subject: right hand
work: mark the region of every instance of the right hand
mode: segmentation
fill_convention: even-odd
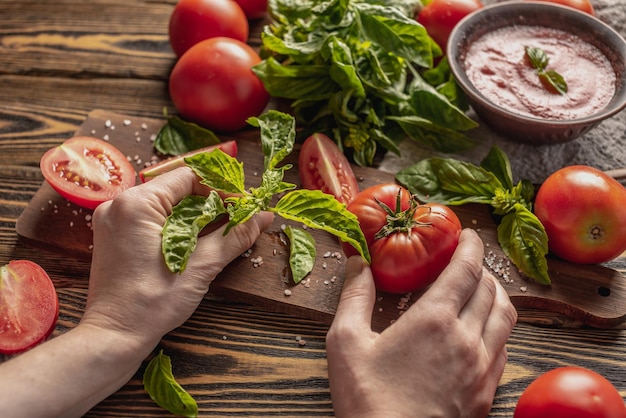
[[[337,417],[447,417],[485,417],[489,412],[498,383],[507,361],[506,342],[517,320],[517,314],[505,290],[483,266],[484,246],[474,230],[466,229],[461,234],[458,246],[450,263],[437,280],[400,318],[381,333],[372,331],[371,323],[376,293],[370,269],[361,258],[354,256],[348,260],[344,286],[335,317],[327,336],[327,354],[332,401]]]

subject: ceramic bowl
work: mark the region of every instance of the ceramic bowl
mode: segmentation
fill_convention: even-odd
[[[626,107],[626,42],[617,32],[593,16],[574,9],[552,3],[528,1],[505,1],[484,7],[465,17],[452,31],[447,47],[447,55],[452,73],[460,87],[467,95],[469,102],[481,121],[506,138],[520,142],[540,145],[567,142],[589,131],[602,121],[616,114]],[[608,60],[615,76],[615,92],[605,106],[588,115],[562,119],[523,114],[508,109],[486,97],[468,77],[466,72],[468,68],[467,57],[468,51],[472,44],[488,33],[507,27],[524,25],[551,28],[571,33],[597,48]],[[604,77],[600,74],[592,74],[595,83],[604,83]]]

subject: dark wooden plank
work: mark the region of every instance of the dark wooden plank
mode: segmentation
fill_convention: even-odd
[[[337,239],[322,231],[312,231],[317,243],[318,257],[313,271],[300,285],[294,285],[290,277],[288,265],[288,250],[280,231],[282,225],[289,222],[277,217],[271,229],[261,236],[249,258],[240,258],[233,261],[212,285],[212,291],[230,298],[254,304],[275,310],[327,322],[332,320],[341,290],[343,275],[344,259],[332,255],[343,255]],[[623,324],[626,318],[626,284],[624,273],[602,266],[578,266],[553,259],[549,260],[549,273],[553,280],[552,286],[541,286],[523,277],[504,255],[498,244],[496,226],[486,207],[477,205],[467,205],[454,208],[464,227],[475,228],[485,243],[485,263],[500,276],[501,281],[516,306],[557,312],[582,323],[598,327],[614,327]],[[65,201],[45,181],[20,217],[16,227],[17,232],[27,243],[89,259],[91,252],[92,236],[90,226],[91,212]],[[160,119],[136,118],[101,110],[92,112],[77,133],[105,138],[122,150],[136,165],[139,171],[153,156],[151,137],[163,123]],[[250,129],[238,133],[239,158],[244,164],[249,185],[255,185],[262,170],[262,153],[256,130]],[[380,294],[374,316],[374,324],[377,329],[383,329],[398,318],[406,304],[415,300],[419,295],[392,295]],[[356,175],[361,179],[361,188],[384,182],[393,182],[393,175],[372,168],[354,167]],[[298,184],[297,169],[293,168],[286,176],[286,180]],[[257,268],[250,260],[261,256],[264,264]],[[297,149],[290,161],[296,166]],[[222,140],[232,139],[223,135]],[[284,293],[288,288],[290,295]]]

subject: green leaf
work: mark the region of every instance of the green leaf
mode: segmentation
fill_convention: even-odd
[[[294,228],[288,225],[284,230],[290,242],[290,251],[289,262],[293,280],[297,284],[312,271],[315,263],[316,251],[315,242],[311,234],[304,230],[299,228]]]
[[[563,94],[567,93],[568,89],[567,83],[562,76],[554,70],[546,70],[547,66],[549,62],[549,58],[545,52],[541,48],[525,46],[525,50],[526,56],[531,65],[535,70],[543,85],[547,87],[548,90],[553,90],[558,93]]]
[[[422,201],[429,202],[437,202],[449,205],[458,205],[468,203],[480,203],[491,204],[495,191],[502,188],[502,184],[494,174],[482,168],[467,162],[437,157],[433,157],[421,161],[396,173],[396,180]]]
[[[568,86],[563,76],[554,70],[548,70],[544,72],[539,72],[538,75],[543,82],[549,84],[553,88],[560,94],[565,94],[568,90]]]
[[[283,196],[272,210],[287,219],[302,223],[310,227],[323,230],[352,245],[366,261],[370,262],[370,256],[365,238],[360,228],[358,218],[352,213],[347,210],[345,205],[341,203],[332,196],[317,190],[310,190],[298,189]]]
[[[205,226],[216,219],[221,215],[226,213],[223,202],[217,192],[211,191],[208,197],[193,195],[187,196],[177,205],[173,208],[172,212],[167,218],[162,230],[162,249],[167,267],[174,273],[182,273],[185,269],[189,258],[196,247],[199,233]]]
[[[296,99],[305,98],[309,100],[326,100],[336,89],[335,85],[332,80],[329,73],[329,69],[327,65],[283,65],[271,57],[252,67],[253,71],[262,81],[266,90],[271,96],[289,99]]]
[[[192,396],[176,381],[173,375],[172,368],[171,359],[160,350],[159,354],[150,361],[147,366],[143,376],[143,384],[146,391],[152,399],[161,407],[178,416],[189,417],[198,417],[198,407],[196,402]]]
[[[326,45],[326,49],[330,59],[329,73],[333,81],[339,85],[342,90],[353,91],[353,95],[357,97],[365,97],[365,90],[363,85],[356,72],[355,66],[353,64],[352,58],[350,50],[346,44],[333,36]]]
[[[548,251],[548,239],[544,228],[540,221],[532,212],[519,203],[513,211],[505,215],[497,228],[498,240],[504,252],[523,273],[532,278],[540,284],[549,285],[551,280],[548,274],[546,255]]]
[[[475,144],[469,137],[459,132],[434,123],[430,120],[419,116],[411,115],[405,116],[393,116],[387,117],[387,120],[396,122],[411,139],[421,143],[435,150],[446,153],[458,152],[472,148]]]
[[[247,121],[253,126],[260,127],[260,134],[264,158],[264,166],[265,170],[271,170],[277,167],[279,163],[291,153],[294,145],[296,132],[295,129],[295,119],[290,115],[275,110],[271,110],[256,118],[251,118]]]
[[[232,194],[239,194],[245,192],[243,164],[233,157],[216,148],[212,152],[198,154],[184,159],[185,163],[201,178],[200,182],[210,188]]]
[[[481,162],[481,166],[495,175],[501,183],[504,188],[513,188],[513,179],[512,170],[509,158],[507,156],[499,147],[493,146],[485,158]]]
[[[159,131],[153,144],[154,148],[160,153],[167,155],[180,155],[191,151],[220,143],[220,139],[211,131],[201,127],[199,125],[185,121],[175,116],[168,116],[166,122]]]

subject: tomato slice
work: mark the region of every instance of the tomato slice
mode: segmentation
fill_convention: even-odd
[[[94,209],[100,204],[115,197],[124,190],[135,185],[136,179],[136,173],[132,165],[124,154],[111,144],[107,142],[96,138],[84,136],[78,136],[67,140],[62,144],[47,151],[43,156],[40,162],[40,166],[45,179],[61,196],[78,205],[90,209]]]
[[[58,316],[59,308],[57,293],[53,284],[45,270],[35,263],[27,260],[13,260],[0,268],[0,354],[15,354],[28,349],[47,339],[54,330]]]
[[[347,205],[352,201],[359,191],[356,177],[348,160],[335,143],[325,135],[320,133],[315,133],[305,140],[301,148],[299,156],[299,174],[302,185],[304,189],[318,190],[333,195],[341,202]]]
[[[183,166],[185,165],[184,158],[205,152],[209,152],[217,148],[218,148],[227,154],[232,157],[236,157],[238,152],[237,143],[233,140],[218,144],[185,153],[162,161],[149,167],[142,169],[139,173],[140,182],[144,183],[159,175]]]

